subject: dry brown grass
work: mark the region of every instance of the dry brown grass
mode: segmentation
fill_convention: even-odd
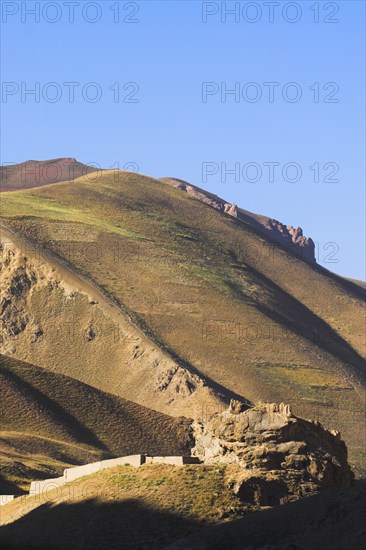
[[[227,481],[235,468],[199,465],[180,467],[164,465],[145,465],[136,469],[130,466],[123,466],[86,477],[40,496],[17,500],[2,508],[2,541],[8,544],[20,545],[24,548],[46,548],[70,548],[160,548],[178,538],[195,532],[204,526],[217,524],[225,520],[242,517],[254,508],[243,504],[229,489]]]
[[[322,269],[295,258],[258,234],[251,226],[222,214],[176,190],[141,175],[125,173],[106,172],[96,183],[80,181],[57,184],[23,192],[2,194],[2,212],[6,224],[61,257],[119,301],[147,333],[207,378],[252,401],[285,401],[291,404],[298,415],[321,420],[328,427],[339,427],[350,448],[352,459],[359,462],[363,447],[364,381],[364,305],[353,286]],[[74,364],[75,378],[82,365]],[[292,370],[284,370],[280,365],[290,365]]]
[[[170,417],[115,396],[108,394],[68,377],[52,373],[40,368],[0,355],[0,385],[2,410],[0,427],[1,433],[0,451],[2,455],[0,474],[4,485],[11,482],[24,490],[32,479],[52,477],[60,474],[66,465],[86,463],[108,457],[144,453],[155,455],[173,455],[190,454],[190,420]]]

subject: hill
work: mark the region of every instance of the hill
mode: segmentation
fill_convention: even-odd
[[[103,302],[92,306],[83,298],[73,300],[73,287],[64,283],[48,285],[49,273],[34,272],[37,283],[29,276],[36,261],[33,254],[26,255],[28,264],[7,267],[12,295],[17,295],[17,279],[26,272],[29,280],[27,295],[20,296],[19,309],[24,312],[22,324],[13,327],[14,316],[7,305],[3,312],[7,325],[4,352],[79,379],[94,386],[170,414],[207,415],[236,395],[251,402],[264,401],[289,402],[298,416],[319,419],[326,427],[339,429],[349,448],[351,463],[361,466],[364,454],[364,301],[359,287],[286,250],[246,220],[225,213],[153,178],[126,172],[105,171],[96,183],[82,179],[2,195],[1,212],[4,226],[21,237],[23,243],[33,243],[42,260],[43,267],[49,257],[91,284],[125,316],[116,342],[107,323]],[[56,333],[55,320],[60,327],[71,315],[74,334]],[[155,371],[151,348],[166,367],[160,372]],[[131,325],[140,341],[132,352]],[[58,311],[51,311],[50,303],[59,296]]]
[[[79,162],[74,158],[57,158],[44,161],[29,160],[21,163],[5,165],[0,166],[0,192],[13,191],[41,186],[64,181],[69,181],[81,177],[87,179],[89,174],[95,172],[97,168],[85,165]]]
[[[0,360],[1,438],[0,448],[1,460],[0,474],[1,478],[0,493],[12,493],[11,488],[26,489],[31,479],[39,479],[60,475],[65,467],[71,464],[82,464],[110,457],[142,453],[157,455],[165,454],[170,455],[191,454],[190,420],[170,417],[115,396],[106,393],[68,377],[1,355]]]
[[[138,468],[122,466],[95,474],[65,485],[61,489],[50,491],[40,497],[20,498],[1,508],[1,541],[8,548],[49,548],[50,542],[53,548],[82,548],[135,549],[160,548],[185,534],[193,533],[203,526],[218,524],[225,519],[241,517],[256,507],[243,504],[230,490],[229,481],[238,471],[239,467],[197,465],[181,467],[165,465],[145,465]]]
[[[311,550],[322,548],[329,550],[358,550],[362,548],[366,533],[364,522],[366,510],[366,491],[365,480],[355,482],[353,487],[341,492],[332,490],[281,506],[256,512],[236,521],[207,528],[166,546],[166,550],[184,550],[188,548],[195,550],[269,550],[288,550],[292,549]]]
[[[311,262],[315,262],[315,245],[311,238],[304,237],[302,229],[299,227],[287,226],[277,220],[239,208],[234,204],[228,203],[223,199],[196,186],[175,178],[161,178],[162,182],[182,191],[187,193],[196,199],[218,210],[243,221],[249,224],[274,242],[278,243],[289,252],[299,257],[307,260]]]
[[[363,519],[365,508],[365,482],[359,482],[341,493],[331,490],[291,503],[269,509],[245,505],[230,491],[230,481],[238,472],[238,467],[196,465],[182,468],[165,465],[146,465],[136,469],[127,465],[101,472],[49,492],[40,499],[36,497],[18,499],[3,507],[1,517],[1,539],[6,548],[43,548],[148,549],[228,550],[232,548],[283,549],[295,548],[311,549],[319,546],[321,540],[324,548],[342,550],[346,548],[353,550],[359,549],[364,534]]]
[[[130,399],[143,405],[152,404],[152,408],[174,415],[185,414],[200,415],[204,407],[219,407],[224,397],[218,394],[216,386],[187,368],[168,350],[152,338],[147,326],[139,327],[131,311],[88,278],[82,276],[71,266],[43,250],[1,227],[0,266],[2,290],[0,321],[2,328],[0,339],[2,352],[35,363],[48,369],[68,375],[104,390]]]

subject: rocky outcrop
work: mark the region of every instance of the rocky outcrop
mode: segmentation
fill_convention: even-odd
[[[282,503],[315,493],[326,487],[333,486],[349,486],[354,476],[347,462],[347,449],[338,432],[325,430],[320,423],[304,420],[293,415],[289,405],[279,404],[261,404],[249,409],[242,403],[232,400],[229,409],[221,413],[216,413],[205,424],[195,421],[193,427],[196,444],[192,453],[206,463],[240,464],[243,474],[230,481],[234,492],[244,501],[263,506]]]
[[[182,180],[171,178],[162,178],[162,181],[180,190],[185,192],[189,195],[206,204],[222,212],[228,213],[230,215],[237,217],[237,208],[235,204],[227,203],[215,195],[208,192],[197,187],[187,183]]]
[[[216,195],[178,179],[172,178],[161,178],[161,181],[184,192],[202,202],[220,211],[249,223],[263,234],[284,247],[290,252],[300,258],[315,262],[315,245],[312,239],[304,236],[301,228],[283,224],[277,220],[260,215],[255,214],[240,208],[235,204],[228,203]]]
[[[263,226],[263,230],[266,231],[269,236],[286,247],[290,251],[299,257],[314,262],[315,260],[315,245],[312,239],[307,237],[303,236],[303,231],[300,226],[295,228],[289,224],[287,226],[276,220],[268,218],[267,219]]]
[[[224,212],[229,215],[237,218],[238,216],[238,209],[236,204],[225,203],[224,206]]]

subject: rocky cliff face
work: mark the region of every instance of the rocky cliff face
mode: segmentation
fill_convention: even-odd
[[[284,245],[287,249],[299,257],[310,261],[315,262],[315,246],[314,241],[310,238],[303,236],[303,230],[299,227],[295,228],[289,224],[287,226],[276,220],[268,218],[263,226],[263,232],[267,233],[269,237]]]
[[[175,178],[162,178],[161,181],[184,192],[202,202],[220,211],[249,223],[263,234],[267,236],[300,258],[315,262],[315,245],[312,239],[304,236],[301,228],[283,224],[277,220],[260,215],[255,214],[240,208],[235,204],[228,203],[219,197],[202,189]]]
[[[233,479],[232,486],[235,493],[245,501],[259,505],[272,505],[298,499],[304,496],[315,493],[326,487],[333,486],[349,486],[354,476],[347,462],[347,449],[338,432],[325,430],[320,423],[308,421],[294,416],[289,405],[279,404],[264,404],[248,409],[242,403],[232,400],[229,409],[221,413],[216,413],[205,424],[194,422],[193,427],[196,444],[192,453],[206,463],[229,463],[238,464],[243,468],[241,477]]]

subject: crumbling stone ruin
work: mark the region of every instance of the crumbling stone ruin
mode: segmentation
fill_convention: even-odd
[[[261,404],[249,409],[238,401],[232,399],[229,409],[221,413],[216,413],[204,424],[196,421],[192,424],[196,443],[191,453],[206,463],[238,464],[243,468],[240,477],[233,479],[231,484],[234,491],[240,498],[251,503],[264,506],[279,504],[313,494],[329,486],[349,486],[354,476],[347,461],[347,448],[338,431],[328,431],[318,422],[309,421],[294,416],[289,405],[281,404]]]

